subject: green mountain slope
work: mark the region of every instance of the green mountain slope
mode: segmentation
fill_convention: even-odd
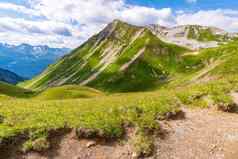
[[[175,69],[175,65],[181,54],[188,51],[187,49],[174,45],[163,42],[154,35],[148,29],[127,24],[117,20],[107,26],[103,31],[89,39],[88,41],[68,55],[64,57],[55,64],[52,65],[40,75],[32,80],[22,84],[25,88],[38,89],[44,89],[48,87],[69,84],[74,84],[85,85],[109,91],[137,91],[149,89],[165,81],[171,72],[172,73]]]
[[[14,97],[21,97],[19,98],[28,97],[30,96],[34,93],[30,91],[16,86],[2,82],[0,82],[0,100],[1,98]]]

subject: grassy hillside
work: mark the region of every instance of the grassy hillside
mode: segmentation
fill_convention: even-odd
[[[33,92],[29,90],[24,89],[16,86],[12,85],[2,82],[0,82],[0,96],[2,96],[2,98],[7,96],[10,97],[17,97],[24,98],[29,97],[33,95]]]
[[[64,57],[55,64],[51,65],[47,70],[37,77],[21,85],[24,87],[34,89],[43,89],[50,86],[55,86],[67,84],[75,84],[86,85],[103,90],[110,91],[138,91],[150,89],[159,84],[165,81],[171,71],[173,71],[177,60],[180,55],[189,50],[175,45],[164,43],[151,33],[148,29],[130,25],[119,21],[115,21],[110,24],[101,32],[90,39],[80,47],[74,50],[71,54]]]
[[[23,143],[19,144],[20,150],[26,152],[31,150],[36,151],[43,151],[49,148],[50,144],[49,139],[49,135],[53,132],[63,132],[69,129],[76,131],[77,138],[88,138],[117,139],[123,137],[126,131],[127,126],[129,125],[137,131],[135,139],[149,139],[142,143],[140,140],[135,140],[138,153],[148,153],[143,149],[143,145],[147,145],[151,148],[151,144],[146,142],[152,140],[147,135],[159,130],[160,126],[157,121],[158,118],[165,118],[167,113],[171,112],[175,114],[180,111],[180,107],[175,97],[167,92],[162,93],[164,94],[150,93],[136,93],[120,94],[109,96],[103,96],[99,98],[66,100],[34,100],[30,99],[26,100],[1,101],[0,114],[1,119],[0,124],[0,148],[4,148],[6,142],[12,139],[13,140],[23,133],[26,137]],[[142,146],[142,150],[140,150],[140,145]]]
[[[89,88],[90,87],[85,87],[74,85],[65,85],[65,86],[50,88],[47,89],[37,94],[34,98],[34,99],[47,100],[57,100],[70,99],[83,98],[87,98],[98,97],[103,95],[105,94],[95,89]]]
[[[236,62],[238,59],[238,40],[234,40],[234,41],[216,48],[202,50],[198,54],[192,55],[185,55],[183,61],[181,61],[182,65],[182,70],[189,70],[193,69],[195,71],[187,76],[179,76],[166,85],[164,89],[172,89],[177,88],[177,95],[182,102],[186,105],[189,105],[203,107],[207,107],[216,106],[224,110],[229,111],[233,111],[235,105],[230,93],[238,91],[238,68]]]

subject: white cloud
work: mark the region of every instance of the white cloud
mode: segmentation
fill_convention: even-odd
[[[152,23],[157,24],[169,26],[173,25],[174,23],[172,15],[172,10],[169,8],[160,9],[160,10],[152,8],[143,7],[135,6],[130,6],[132,7],[125,8],[121,13],[118,18],[131,23],[139,25],[152,24]]]
[[[215,10],[201,11],[190,13],[182,10],[178,11],[174,11],[170,8],[163,8],[159,9],[147,7],[132,5],[127,4],[125,0],[29,0],[29,7],[8,3],[0,3],[0,10],[12,10],[16,12],[23,13],[31,17],[30,20],[25,18],[3,17],[0,18],[0,41],[3,41],[13,43],[23,43],[21,42],[36,44],[47,44],[56,47],[60,46],[69,47],[76,47],[78,46],[89,37],[98,32],[108,23],[115,19],[120,19],[129,23],[138,25],[155,24],[170,26],[188,24],[195,24],[215,26],[231,31],[238,31],[238,11],[234,10]],[[34,16],[42,18],[34,20]],[[187,0],[191,2],[196,0]]]
[[[19,12],[30,15],[31,16],[41,16],[40,13],[32,9],[28,8],[25,7],[25,6],[13,4],[14,3],[1,3],[0,1],[0,10],[10,10],[14,11]]]
[[[227,30],[227,31],[238,32],[238,11],[232,10],[226,10],[219,9],[215,10],[203,10],[193,13],[182,13],[177,16],[176,19],[178,25],[195,24],[209,26],[213,26]]]
[[[158,9],[151,8],[138,6],[127,5],[124,0],[79,0],[81,1],[73,0],[32,0],[31,3],[32,7],[40,12],[46,17],[51,20],[60,21],[64,23],[70,23],[73,21],[75,21],[84,26],[83,27],[79,26],[79,29],[81,33],[82,38],[86,39],[87,38],[104,27],[108,23],[115,19],[120,19],[128,22],[133,24],[142,25],[150,23],[159,23],[162,25],[171,25],[172,21],[172,11],[170,8]],[[61,5],[54,5],[59,4]]]
[[[45,20],[36,22],[34,21],[27,21],[23,19],[7,19],[9,20],[0,19],[0,31],[4,29],[7,31],[11,31],[12,33],[17,32],[18,34],[27,35],[29,38],[32,34],[32,39],[36,41],[34,34],[39,34],[39,36],[45,36],[46,33],[49,36],[61,36],[62,40],[69,37],[58,34],[71,35],[72,41],[76,39],[81,42],[85,40],[102,29],[108,23],[115,19],[120,19],[126,21],[130,23],[139,25],[143,25],[151,23],[157,23],[163,25],[171,25],[174,23],[174,19],[172,17],[172,10],[169,8],[158,9],[138,6],[134,6],[126,4],[125,0],[29,0],[31,8],[27,8],[23,6],[15,5],[8,3],[6,5],[0,2],[0,9],[11,9],[26,14],[45,17]],[[75,47],[80,44],[71,43],[68,47]],[[60,45],[57,43],[53,43],[53,42],[48,45]],[[43,42],[39,38],[39,43]],[[24,37],[19,40],[23,41]],[[53,37],[50,39],[54,39]],[[59,44],[62,46],[63,44]]]

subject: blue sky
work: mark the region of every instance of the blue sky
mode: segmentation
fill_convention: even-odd
[[[234,0],[197,0],[192,3],[188,3],[189,1],[183,0],[127,0],[128,3],[136,5],[141,5],[151,7],[161,8],[166,7],[170,7],[174,9],[183,10],[191,10],[193,11],[203,9],[216,9],[220,8],[233,9],[238,9],[238,1]],[[191,1],[189,2],[193,2]]]
[[[139,25],[157,24],[169,27],[178,25],[193,24],[211,26],[215,26],[231,32],[238,32],[238,1],[232,0],[0,0],[0,42],[3,42],[12,44],[29,43],[33,45],[45,44],[55,47],[68,47],[75,48],[91,36],[101,30],[103,27],[114,19],[120,19],[132,24]]]

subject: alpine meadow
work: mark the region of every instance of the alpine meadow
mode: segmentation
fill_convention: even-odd
[[[0,66],[5,67],[0,69],[0,159],[195,159],[237,159],[238,151],[238,35],[238,9],[236,3],[232,6],[222,0],[214,4],[210,2],[179,0],[175,2],[167,2],[136,0],[105,1],[101,0],[68,0],[58,2],[54,0],[32,0],[21,2],[7,0],[0,3],[0,33],[0,42],[6,43],[0,47]],[[33,47],[29,53],[26,48],[17,47],[20,42]],[[8,50],[15,49],[14,54]]]

